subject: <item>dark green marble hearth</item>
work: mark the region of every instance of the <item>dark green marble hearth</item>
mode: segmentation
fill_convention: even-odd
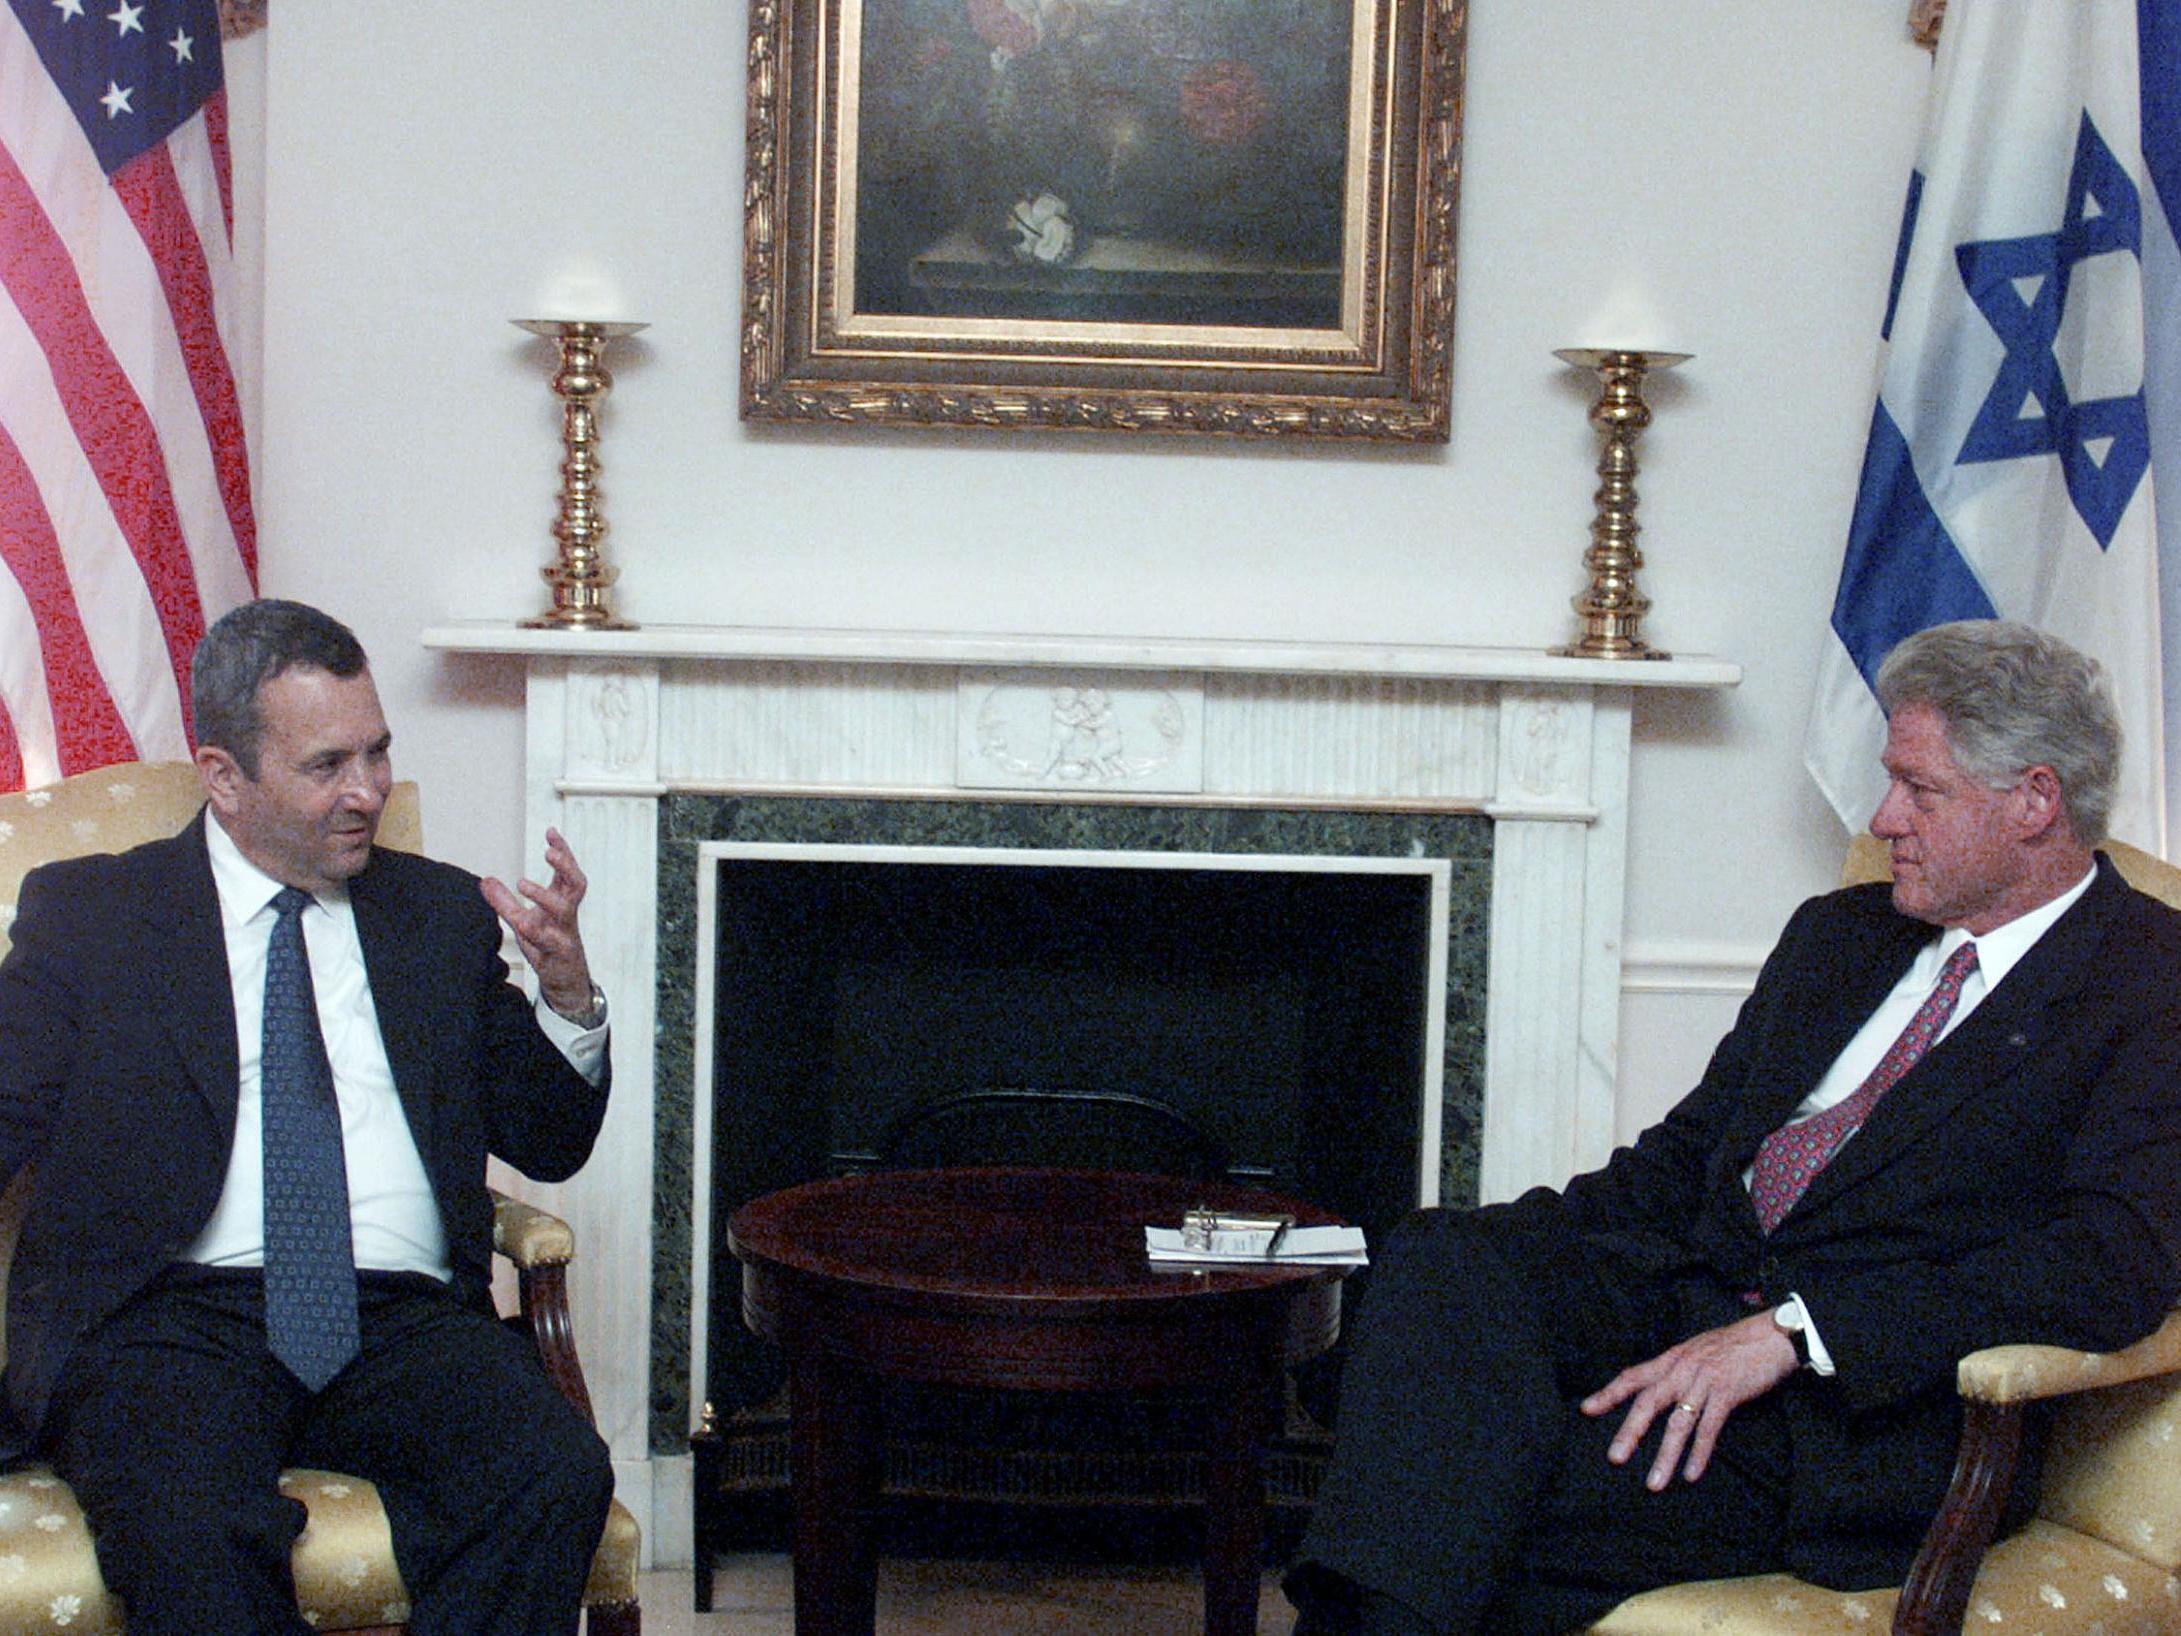
[[[659,802],[656,1105],[650,1442],[655,1454],[685,1452],[690,1417],[690,1339],[697,855],[701,842],[720,841],[1448,859],[1451,863],[1441,1199],[1452,1204],[1476,1200],[1484,1058],[1484,1009],[1492,838],[1491,821],[1472,815],[1001,801],[901,800],[670,795]],[[714,1299],[736,1299],[731,1286]]]

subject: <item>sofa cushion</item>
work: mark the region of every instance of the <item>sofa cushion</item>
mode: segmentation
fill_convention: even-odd
[[[123,1628],[123,1606],[102,1584],[88,1527],[69,1487],[42,1465],[0,1475],[0,1636],[116,1636]],[[408,1597],[396,1571],[388,1522],[373,1484],[335,1472],[298,1468],[282,1473],[281,1490],[304,1503],[310,1518],[294,1549],[293,1564],[299,1602],[309,1623],[320,1631],[358,1630],[402,1623],[409,1614]],[[635,1604],[640,1545],[635,1519],[616,1501],[593,1565],[584,1601],[591,1606]]]

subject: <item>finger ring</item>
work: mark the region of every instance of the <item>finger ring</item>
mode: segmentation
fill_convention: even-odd
[[[1679,1414],[1696,1415],[1700,1413],[1699,1406],[1691,1402],[1683,1401],[1678,1403],[1674,1412]]]

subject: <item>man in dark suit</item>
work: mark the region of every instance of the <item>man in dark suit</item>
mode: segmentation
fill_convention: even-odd
[[[1817,898],[1798,910],[1695,1091],[1605,1168],[1494,1208],[1419,1213],[1384,1248],[1343,1383],[1335,1453],[1288,1588],[1304,1611],[1297,1635],[1577,1631],[1629,1595],[1664,1583],[1784,1569],[1838,1589],[1898,1583],[1947,1483],[1960,1422],[1953,1364],[1968,1350],[2027,1340],[2106,1350],[2138,1339],[2163,1319],[2181,1285],[2181,917],[2134,890],[2098,855],[2119,762],[2118,723],[2095,664],[2038,631],[1999,622],[1965,622],[1907,638],[1880,670],[1890,787],[1870,826],[1891,848],[1893,882]]]
[[[0,1175],[38,1167],[10,1281],[6,1397],[19,1437],[68,1478],[91,1523],[107,1585],[126,1601],[130,1633],[303,1632],[287,1564],[304,1512],[275,1485],[286,1464],[342,1469],[379,1486],[418,1632],[571,1633],[612,1488],[604,1445],[490,1308],[488,1151],[543,1180],[569,1176],[586,1158],[606,1107],[604,1001],[592,984],[576,919],[585,881],[563,841],[548,832],[549,882],[508,887],[372,844],[389,789],[389,734],[362,650],[344,626],[300,604],[262,600],[219,620],[198,649],[192,687],[206,808],[178,839],[38,869],[25,880],[0,985]],[[536,1007],[508,983],[495,913],[506,921],[540,982]]]

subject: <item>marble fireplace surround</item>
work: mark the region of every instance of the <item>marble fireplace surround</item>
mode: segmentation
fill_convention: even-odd
[[[650,1450],[653,1212],[688,1210],[688,1200],[654,1198],[659,805],[669,793],[1124,802],[1369,812],[1480,813],[1493,821],[1479,1193],[1496,1200],[1602,1161],[1614,1136],[1631,704],[1635,687],[1718,689],[1739,682],[1739,667],[1703,656],[1618,664],[1515,649],[662,626],[576,634],[478,622],[427,629],[426,648],[520,665],[526,678],[524,856],[540,855],[548,824],[567,834],[592,882],[583,916],[594,968],[615,1006],[615,1094],[590,1164],[570,1183],[519,1190],[572,1221],[580,1251],[572,1283],[577,1328],[598,1422],[656,1561],[689,1558],[688,1460]]]

